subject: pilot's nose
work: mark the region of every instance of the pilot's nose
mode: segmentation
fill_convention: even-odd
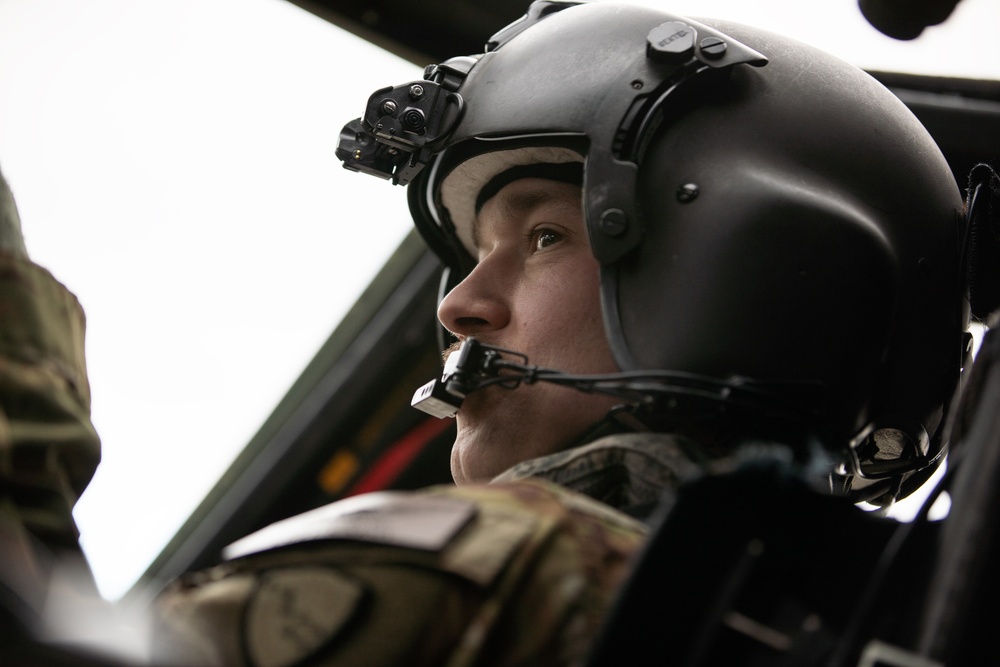
[[[505,287],[502,263],[498,258],[489,255],[479,263],[467,277],[449,292],[439,305],[438,318],[444,327],[460,337],[482,334],[503,329],[510,321],[510,290]]]

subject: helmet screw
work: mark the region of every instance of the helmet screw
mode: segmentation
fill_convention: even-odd
[[[720,58],[724,55],[727,49],[727,43],[717,37],[707,37],[700,41],[701,53],[707,57],[715,59]]]
[[[412,84],[409,89],[409,94],[412,99],[417,100],[421,98],[424,93],[424,87],[418,84]]]
[[[692,183],[688,183],[679,187],[676,194],[679,202],[684,203],[690,202],[697,198],[700,192],[699,185]]]
[[[394,115],[397,109],[397,105],[395,101],[390,99],[388,99],[382,102],[381,109],[384,114],[390,116]]]
[[[643,81],[637,79],[632,81],[630,85],[633,89],[638,90],[643,89],[644,85]]]
[[[627,218],[624,212],[619,209],[608,209],[603,212],[600,219],[599,224],[600,229],[608,236],[617,237],[622,235],[626,232],[627,226]]]

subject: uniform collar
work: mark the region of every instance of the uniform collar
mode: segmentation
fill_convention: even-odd
[[[672,488],[701,474],[703,467],[695,462],[698,450],[692,441],[676,434],[648,433],[617,433],[603,437],[587,444],[519,463],[499,475],[492,482],[509,482],[529,478],[542,478],[593,498],[637,518],[645,519],[657,505],[665,489]]]

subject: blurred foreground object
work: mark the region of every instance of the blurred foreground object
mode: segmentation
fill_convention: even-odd
[[[45,270],[28,259],[14,198],[5,180],[0,175],[0,625],[3,629],[0,665],[65,665],[112,664],[87,652],[67,649],[82,639],[92,645],[94,636],[112,634],[110,610],[99,595],[78,541],[79,534],[71,510],[92,477],[100,460],[100,442],[90,419],[91,398],[84,355],[85,316],[77,298]]]
[[[859,6],[862,13],[871,25],[887,36],[902,40],[911,40],[917,38],[925,28],[942,23],[949,18],[960,0],[859,0]]]

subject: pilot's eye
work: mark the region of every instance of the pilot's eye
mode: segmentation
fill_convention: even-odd
[[[560,234],[551,230],[540,230],[536,232],[534,242],[536,251],[541,250],[558,242],[561,238]]]

